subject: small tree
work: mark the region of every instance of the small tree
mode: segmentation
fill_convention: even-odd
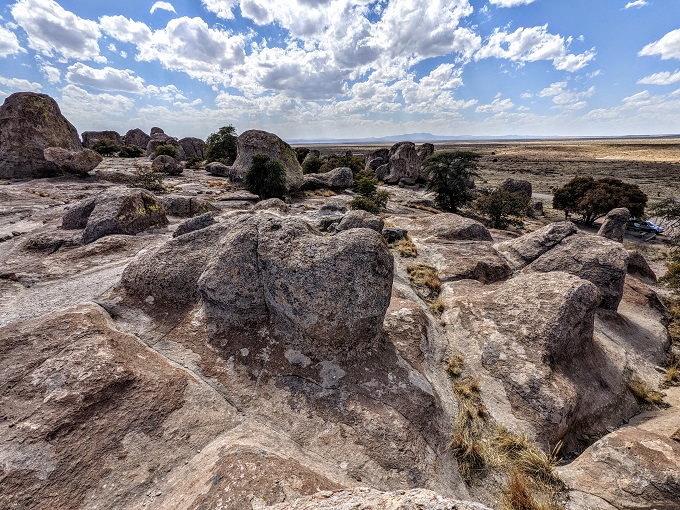
[[[321,167],[323,166],[324,162],[321,158],[315,157],[311,157],[306,159],[302,165],[303,174],[318,173]]]
[[[145,152],[139,147],[132,145],[125,145],[119,150],[118,156],[122,158],[134,158],[141,157]]]
[[[178,156],[177,150],[174,146],[170,145],[161,145],[155,148],[153,155],[155,158],[162,155],[166,155],[176,159]]]
[[[456,151],[454,152],[439,152],[428,157],[423,164],[423,174],[428,179],[427,188],[435,192],[435,202],[437,206],[446,211],[455,212],[463,205],[472,200],[474,196],[472,191],[475,187],[474,178],[478,176],[477,165],[480,155],[476,153],[467,151]]]
[[[570,181],[563,187],[556,190],[553,197],[553,208],[564,211],[566,215],[570,213],[580,214],[585,225],[592,225],[595,220],[605,215],[612,209],[623,207],[627,207],[632,216],[642,216],[647,202],[647,197],[637,185],[626,183],[616,178],[607,178],[596,180],[591,177],[576,177]]]
[[[370,170],[361,170],[354,175],[353,190],[360,196],[353,199],[350,203],[351,209],[361,209],[374,214],[378,214],[383,209],[387,206],[389,195],[385,190],[377,190],[378,181],[374,173]]]
[[[522,220],[526,213],[530,200],[524,195],[507,191],[500,188],[478,198],[474,203],[476,209],[491,219],[491,228],[503,229],[507,228],[510,224],[517,225],[521,224]]]
[[[287,194],[286,181],[286,171],[282,163],[277,159],[273,159],[266,155],[262,154],[256,154],[253,157],[250,165],[244,177],[244,184],[246,188],[253,193],[258,195],[261,199],[274,198],[282,198]]]
[[[117,153],[121,148],[113,141],[109,139],[99,139],[93,144],[92,149],[96,152],[103,156],[111,156]]]
[[[232,164],[237,155],[237,136],[235,126],[229,125],[221,128],[216,132],[208,136],[205,149],[206,161],[211,162],[217,161],[226,164]]]

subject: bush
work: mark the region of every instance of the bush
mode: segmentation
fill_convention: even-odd
[[[323,164],[319,170],[319,173],[325,173],[335,168],[348,167],[352,170],[353,174],[360,172],[364,167],[364,163],[365,159],[364,156],[353,156],[349,151],[343,156],[331,155]]]
[[[176,160],[178,156],[177,150],[174,146],[170,145],[160,145],[155,149],[153,154],[154,158],[155,158],[161,155],[165,155],[173,157]]]
[[[201,158],[200,158],[196,156],[191,156],[187,158],[186,164],[186,168],[191,168],[195,169],[199,168],[202,162]]]
[[[136,188],[142,188],[152,192],[159,193],[167,191],[163,183],[163,181],[165,174],[161,172],[156,172],[150,167],[135,166],[134,175],[131,180],[129,186]]]
[[[219,129],[218,132],[210,134],[206,141],[205,154],[207,162],[219,162],[228,165],[232,165],[237,155],[237,140],[236,129],[230,124]]]
[[[309,153],[311,149],[304,147],[297,147],[299,148],[294,148],[295,154],[296,152],[297,161],[301,164],[302,164],[305,158]]]
[[[376,214],[386,207],[389,199],[389,193],[383,190],[379,191],[377,189],[378,180],[372,171],[363,169],[354,174],[354,179],[353,190],[361,196],[354,199],[350,202],[351,209],[361,209]]]
[[[453,152],[439,152],[428,157],[423,164],[423,173],[427,180],[427,189],[435,192],[435,202],[438,207],[446,211],[455,212],[461,207],[473,199],[474,177],[478,177],[477,165],[480,155],[476,153],[467,151],[457,151]]]
[[[368,197],[360,196],[353,199],[349,204],[351,209],[356,210],[363,210],[373,214],[379,214],[381,210],[377,203]]]
[[[120,148],[114,141],[107,139],[100,139],[95,142],[92,147],[93,150],[103,156],[111,156],[118,152]]]
[[[121,148],[118,154],[119,157],[124,158],[133,158],[140,157],[145,153],[142,149],[136,146],[132,145],[126,145]]]
[[[518,193],[509,192],[499,188],[488,194],[479,197],[474,203],[475,208],[484,215],[490,218],[492,228],[501,229],[507,228],[510,224],[517,225],[521,225],[530,201],[527,197]]]
[[[257,154],[253,156],[250,166],[244,177],[244,184],[246,188],[253,193],[258,195],[261,199],[274,198],[282,198],[287,194],[286,181],[286,171],[282,163],[277,159],[273,159],[266,155],[262,154]]]
[[[323,165],[324,165],[324,161],[320,158],[316,157],[311,157],[305,161],[302,165],[303,174],[318,173]]]
[[[576,177],[554,192],[552,208],[564,211],[566,216],[571,213],[580,214],[585,225],[592,225],[595,220],[605,215],[614,208],[627,207],[633,217],[643,216],[645,207],[647,203],[647,197],[636,184],[625,183],[619,179],[607,178],[596,180],[591,177]]]

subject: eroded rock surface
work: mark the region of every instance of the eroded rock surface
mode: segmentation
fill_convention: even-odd
[[[89,149],[77,151],[72,151],[57,147],[49,147],[43,152],[45,160],[56,164],[61,172],[81,175],[85,175],[96,167],[103,161],[103,157],[94,151]]]

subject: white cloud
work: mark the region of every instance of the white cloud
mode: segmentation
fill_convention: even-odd
[[[666,72],[661,72],[650,75],[638,80],[637,84],[658,85],[668,85],[680,82],[680,70],[676,70],[674,73]]]
[[[234,6],[238,5],[238,0],[201,0],[201,2],[206,9],[211,12],[224,19],[233,19],[234,17],[232,10]]]
[[[490,104],[482,105],[478,106],[475,111],[479,113],[495,113],[504,112],[510,110],[514,108],[514,104],[510,98],[502,99],[500,97],[496,97]]]
[[[140,94],[145,91],[144,81],[141,77],[135,76],[133,71],[116,69],[107,66],[102,69],[95,69],[82,63],[77,63],[68,67],[68,71],[65,77],[68,82],[76,85],[85,86],[100,90],[109,91],[119,91]]]
[[[2,58],[22,52],[26,52],[20,45],[18,39],[15,34],[11,31],[3,27],[0,27],[0,58]]]
[[[101,34],[97,22],[83,19],[68,11],[63,8],[53,0],[20,0],[10,8],[15,21],[27,32],[29,47],[49,57],[59,54],[67,59],[92,60],[99,62],[106,62],[105,57],[101,56],[98,41]]]
[[[493,57],[521,63],[545,60],[551,60],[556,69],[572,72],[579,70],[595,57],[595,50],[589,50],[580,55],[568,54],[567,50],[572,38],[566,39],[558,34],[552,34],[547,31],[548,25],[527,28],[519,28],[511,33],[496,29],[483,46],[475,55],[476,60]]]
[[[102,30],[112,37],[122,42],[140,45],[144,44],[150,41],[152,33],[151,29],[144,23],[132,20],[119,15],[114,16],[103,16],[99,21]]]
[[[177,12],[171,3],[163,1],[156,1],[152,6],[150,10],[151,15],[152,14],[157,10],[163,10],[175,13]]]
[[[490,4],[500,7],[504,8],[531,4],[537,0],[489,0]]]
[[[659,40],[645,46],[639,53],[640,56],[652,56],[659,55],[663,61],[671,58],[680,59],[680,29],[676,29],[666,34]]]
[[[636,8],[640,8],[649,5],[649,4],[650,3],[645,0],[635,0],[631,2],[630,2],[625,5],[624,9]]]
[[[53,84],[61,82],[61,71],[57,68],[52,65],[44,59],[39,55],[35,55],[36,60],[39,68],[41,72],[45,77],[49,83]]]
[[[135,109],[135,101],[123,95],[105,93],[99,94],[91,93],[75,85],[69,84],[61,90],[61,98],[59,102],[60,107],[65,116],[75,125],[80,132],[87,130],[120,129],[127,124],[130,117],[130,112]]]
[[[571,110],[580,109],[588,105],[584,100],[593,96],[596,90],[594,86],[582,91],[572,90],[567,90],[567,82],[563,81],[553,83],[539,92],[537,96],[544,98],[550,97],[555,106],[552,108],[559,108],[563,110]]]
[[[27,81],[29,80],[14,78],[5,78],[0,75],[0,85],[8,88],[11,90],[19,91],[40,92],[42,89],[42,85],[38,83]]]

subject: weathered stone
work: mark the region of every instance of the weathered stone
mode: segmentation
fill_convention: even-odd
[[[168,215],[182,217],[191,217],[215,210],[215,208],[209,201],[195,197],[171,194],[169,195],[163,195],[159,198]]]
[[[494,247],[511,265],[515,269],[520,269],[526,266],[570,236],[578,232],[578,228],[572,222],[564,221],[566,222],[553,223],[526,235],[496,244]]]
[[[212,212],[208,212],[189,219],[181,223],[173,233],[173,237],[177,237],[188,233],[206,228],[215,224],[214,214]]]
[[[162,128],[158,127],[152,127],[150,133],[150,134],[153,138],[154,135],[161,134],[165,134],[164,130]]]
[[[160,155],[154,159],[152,164],[152,168],[155,172],[159,172],[164,173],[170,175],[180,175],[183,170],[182,166],[178,164],[176,160],[172,157],[167,155]]]
[[[270,323],[272,334],[287,341],[305,340],[320,349],[340,350],[364,347],[372,344],[380,333],[391,290],[393,265],[392,257],[380,235],[370,229],[352,229],[330,237],[322,235],[300,220],[265,217],[246,222],[235,228],[223,239],[219,251],[199,280],[199,287],[205,303],[207,317],[222,333],[252,335],[262,326]]]
[[[308,152],[302,163],[303,164],[310,159],[316,158],[320,158],[321,156],[320,151],[313,149]]]
[[[20,92],[8,96],[0,108],[0,178],[7,179],[39,178],[60,175],[61,171],[55,163],[45,160],[44,149],[51,147],[56,147],[71,151],[83,150],[76,128],[62,115],[56,102],[47,95],[25,92]]]
[[[389,161],[389,149],[379,149],[370,153],[366,157],[366,169],[375,170],[379,167],[388,163]]]
[[[389,158],[389,173],[382,178],[385,183],[390,184],[402,183],[405,184],[414,184],[420,175],[422,163],[415,146],[412,142],[401,142],[396,144],[390,149]]]
[[[90,243],[101,237],[114,234],[134,235],[154,226],[165,226],[168,222],[164,208],[158,199],[151,193],[145,190],[133,189],[118,189],[114,188],[79,203],[74,206],[65,214],[62,223],[64,229],[84,228],[83,237],[83,243]]]
[[[386,227],[382,229],[382,234],[386,242],[389,244],[396,242],[400,240],[405,239],[408,234],[408,230],[395,227]]]
[[[541,256],[524,269],[525,272],[539,272],[562,271],[581,277],[595,284],[602,294],[602,301],[600,305],[604,309],[616,310],[623,294],[623,290],[627,268],[628,254],[621,244],[601,237],[584,234],[571,235]]]
[[[445,498],[434,492],[426,489],[417,489],[389,492],[382,492],[375,489],[365,488],[353,489],[333,492],[325,491],[289,502],[277,504],[267,507],[267,510],[366,510],[370,509],[409,510],[490,510],[490,508],[478,503]]]
[[[168,145],[173,147],[177,153],[177,161],[186,161],[186,156],[184,150],[177,139],[169,136],[163,133],[154,133],[151,137],[146,149],[147,156],[153,157],[155,151],[159,146]]]
[[[432,260],[432,265],[436,267],[440,280],[446,282],[467,279],[476,280],[484,284],[488,284],[503,280],[511,276],[513,272],[512,268],[495,252],[490,241],[457,241],[447,243],[438,248],[438,256]],[[428,244],[440,243],[442,241],[427,239]]]
[[[140,129],[139,128],[135,128],[130,130],[124,135],[123,140],[123,145],[129,145],[138,147],[141,149],[146,150],[151,137]]]
[[[179,140],[179,143],[182,147],[184,151],[186,158],[197,158],[201,161],[205,159],[205,142],[199,138],[191,137],[186,137]]]
[[[601,498],[617,509],[635,509],[648,510],[677,508],[680,501],[680,444],[665,436],[636,427],[625,427],[604,437],[591,446],[570,464],[560,469],[560,475],[569,488]]]
[[[426,158],[434,154],[435,148],[432,143],[424,143],[417,147],[417,154],[420,159],[421,167]]]
[[[530,181],[517,179],[508,178],[500,184],[500,189],[501,189],[510,193],[514,193],[518,194],[524,198],[531,199],[532,195],[532,185]]]
[[[271,158],[280,160],[286,170],[286,184],[289,189],[299,189],[303,181],[303,173],[295,152],[289,145],[274,134],[263,131],[250,130],[241,134],[237,140],[237,157],[229,173],[230,179],[241,182],[248,169],[255,154],[264,154]]]
[[[622,242],[627,228],[627,223],[630,218],[630,211],[626,208],[617,208],[610,211],[606,216],[597,234],[598,235],[618,242]]]
[[[277,210],[282,213],[286,213],[289,212],[289,206],[282,200],[278,198],[271,198],[269,199],[263,200],[257,203],[253,208],[254,211],[273,210]]]
[[[77,151],[69,151],[71,150],[55,147],[51,147],[42,151],[46,160],[55,163],[62,172],[81,175],[85,175],[91,170],[98,166],[104,160],[101,155],[92,150],[88,149]]]
[[[334,231],[339,232],[355,228],[367,228],[375,231],[381,234],[384,224],[383,220],[372,214],[362,210],[352,210],[343,217],[341,221],[334,226]]]
[[[351,169],[347,167],[340,167],[331,170],[325,173],[315,174],[307,174],[303,176],[303,181],[301,189],[316,189],[320,188],[343,189],[350,188],[353,183],[353,175]]]
[[[83,147],[91,149],[97,141],[102,140],[109,140],[115,143],[116,145],[121,146],[123,145],[123,141],[119,133],[115,131],[86,131],[81,134]]]
[[[226,165],[222,163],[216,162],[212,162],[205,165],[205,169],[209,174],[222,177],[230,177],[231,173],[232,167]]]
[[[527,215],[531,218],[536,218],[540,216],[545,216],[543,202],[539,201],[534,201],[536,202],[531,203],[527,210]]]
[[[491,235],[487,228],[479,222],[451,213],[441,213],[418,220],[417,224],[420,228],[418,233],[422,234],[442,240],[447,241],[461,241],[465,240],[478,241],[492,241]],[[418,232],[414,230],[414,235]]]
[[[653,283],[657,281],[657,277],[655,273],[651,268],[645,258],[640,252],[634,250],[628,252],[629,254],[627,270],[629,274],[650,282]]]

